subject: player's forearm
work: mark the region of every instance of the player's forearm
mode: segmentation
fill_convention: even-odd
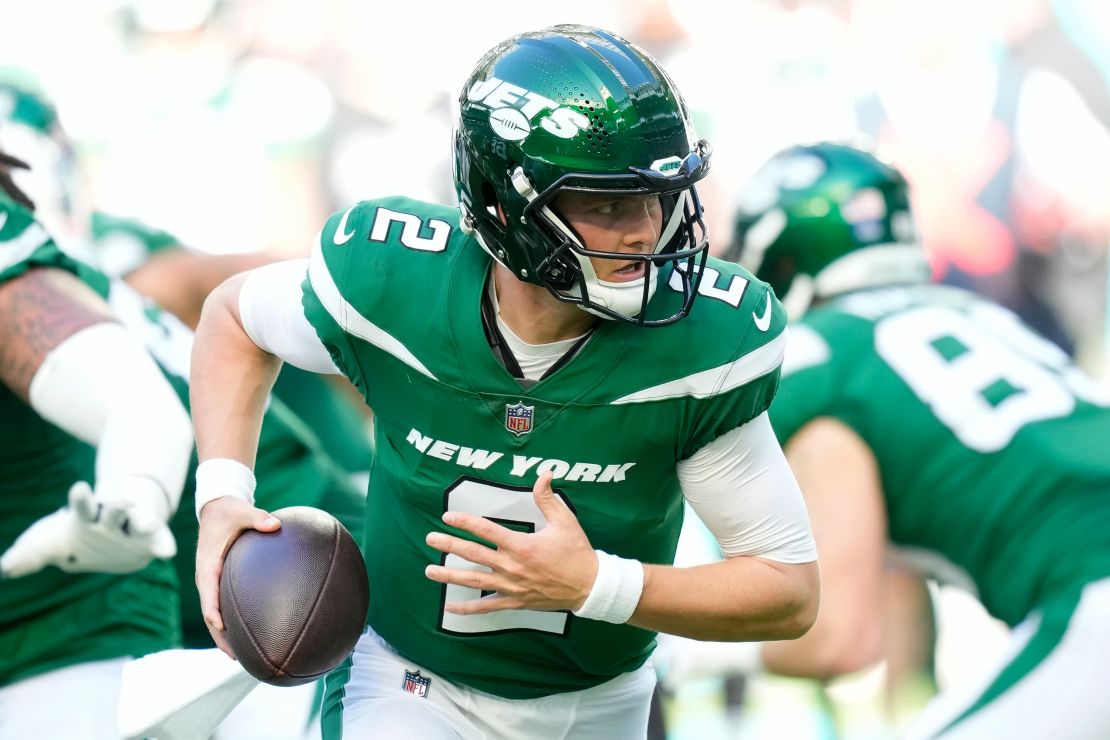
[[[818,619],[812,630],[798,640],[769,642],[762,645],[762,666],[769,672],[787,676],[825,680],[864,669],[878,661],[881,656],[881,637],[876,618],[875,629],[859,629],[852,632],[839,629]]]
[[[192,329],[197,326],[204,301],[222,282],[239,273],[272,261],[272,257],[256,254],[209,255],[177,247],[156,253],[149,261],[126,275],[126,281],[139,292],[152,298],[159,306],[173,314]]]
[[[192,354],[190,396],[199,457],[201,461],[214,458],[230,458],[253,468],[262,420],[268,397],[281,364],[280,360],[256,346],[241,326],[237,302],[243,276],[237,276],[218,287],[206,301],[197,330]]]
[[[644,628],[704,640],[736,641],[793,639],[805,634],[815,619],[819,597],[819,581],[816,563],[788,565],[752,557],[737,557],[720,562],[688,568],[646,565],[643,591],[637,607],[629,623]]]
[[[844,572],[850,566],[831,555],[821,563],[828,563],[828,569],[823,572],[823,590],[821,612],[811,630],[804,637],[793,641],[764,643],[762,653],[762,661],[767,671],[786,676],[822,679],[827,679],[861,670],[881,659],[882,641],[882,601],[880,595],[860,586],[858,577]],[[862,569],[862,565],[856,564],[856,570]]]
[[[64,340],[47,355],[30,385],[30,405],[45,419],[96,448],[96,485],[98,489],[120,485],[147,488],[159,499],[159,518],[171,516],[180,499],[193,446],[193,437],[189,417],[172,387],[140,341],[118,324],[105,322],[85,328]]]

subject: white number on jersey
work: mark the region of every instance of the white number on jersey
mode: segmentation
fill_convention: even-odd
[[[966,315],[940,305],[917,308],[880,320],[875,329],[875,350],[923,402],[929,405],[936,417],[971,449],[989,454],[1006,446],[1020,429],[1028,423],[1064,416],[1074,409],[1077,397],[1095,403],[1106,404],[1096,387],[1070,361],[1060,349],[1029,331],[1009,311],[987,303],[979,303]]]
[[[532,532],[541,530],[548,524],[546,519],[535,503],[530,489],[507,487],[479,480],[463,478],[456,482],[446,493],[445,510],[460,511],[488,518],[509,528],[523,528]],[[569,614],[561,611],[507,610],[485,614],[463,615],[450,614],[444,610],[441,614],[440,627],[446,632],[469,634],[476,634],[515,630],[532,630],[565,635],[569,620]],[[455,584],[444,584],[444,603],[466,601],[484,597],[480,590]],[[491,572],[487,566],[472,563],[454,554],[446,554],[443,565],[450,568]]]
[[[703,268],[702,275],[698,288],[698,293],[707,298],[723,301],[737,309],[750,282],[745,278],[738,275],[731,276],[726,287],[717,287],[722,274],[714,268],[707,266]],[[668,281],[668,285],[677,292],[681,292],[683,288],[681,277],[678,273],[679,270],[685,271],[685,264],[677,264]]]
[[[429,219],[426,225],[433,233],[426,237],[419,235],[425,224],[419,217],[413,214],[393,211],[379,206],[375,214],[370,236],[370,241],[383,242],[387,240],[391,224],[397,222],[403,224],[400,240],[405,247],[419,251],[440,252],[445,250],[451,229],[450,223],[439,219]]]

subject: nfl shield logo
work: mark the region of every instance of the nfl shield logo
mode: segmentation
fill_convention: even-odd
[[[506,406],[506,417],[505,426],[508,431],[517,436],[523,435],[531,431],[534,411],[534,406],[527,406],[519,402],[516,404]]]
[[[411,672],[406,669],[402,686],[403,691],[410,693],[418,697],[425,697],[430,687],[431,679],[426,677],[421,676],[419,671]]]

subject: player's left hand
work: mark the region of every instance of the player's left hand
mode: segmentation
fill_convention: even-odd
[[[432,580],[496,593],[479,599],[444,604],[447,612],[463,615],[486,613],[510,609],[525,609],[549,611],[578,609],[583,604],[593,585],[598,567],[597,557],[577,519],[567,504],[551,490],[551,475],[548,471],[539,477],[533,489],[534,500],[547,521],[546,526],[533,533],[522,533],[504,527],[484,517],[456,511],[445,512],[442,520],[450,526],[463,530],[493,544],[495,548],[440,532],[431,532],[425,537],[428,545],[443,552],[454,554],[478,566],[473,569],[429,565],[424,573]]]

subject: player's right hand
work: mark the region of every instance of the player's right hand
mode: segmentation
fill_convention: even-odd
[[[269,513],[233,496],[226,496],[209,501],[202,509],[200,514],[195,576],[203,617],[215,644],[230,657],[236,658],[224,635],[224,624],[220,613],[219,586],[224,560],[228,551],[241,532],[248,529],[270,532],[280,529],[280,522]]]
[[[130,478],[111,485],[99,485],[95,491],[87,482],[77,481],[69,490],[68,505],[36,521],[24,531],[0,558],[0,574],[8,578],[27,576],[47,566],[54,566],[66,572],[126,573],[141,570],[156,558],[172,558],[176,553],[176,542],[166,523],[169,513],[166,495],[153,481],[143,478]]]

